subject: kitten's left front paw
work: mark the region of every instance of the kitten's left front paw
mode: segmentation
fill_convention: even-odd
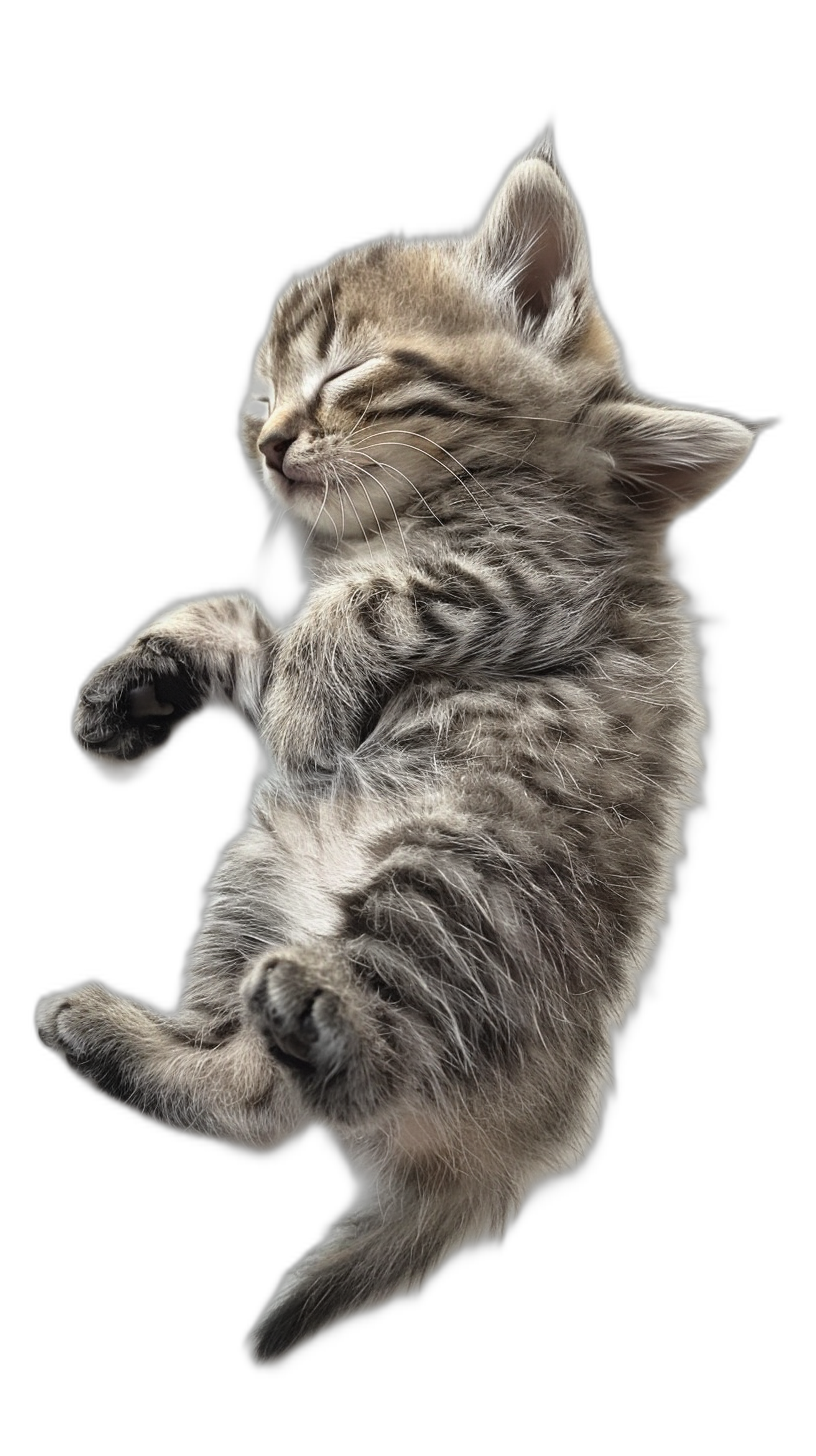
[[[176,723],[200,705],[205,695],[206,687],[203,677],[181,646],[156,633],[147,633],[126,650],[94,672],[84,685],[80,693],[73,721],[74,734],[85,749],[107,756],[130,760],[163,743]]]

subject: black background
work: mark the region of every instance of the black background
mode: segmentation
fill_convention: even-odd
[[[170,1395],[182,1425],[221,1416],[274,1433],[366,1430],[371,1392],[420,1421],[439,1402],[439,1421],[486,1402],[508,1428],[562,1397],[581,1422],[606,1373],[618,1372],[628,1393],[663,1381],[677,1419],[707,1391],[724,1420],[731,1380],[720,1351],[764,1339],[756,1313],[768,1286],[756,1187],[774,1147],[774,1097],[756,1080],[774,892],[765,859],[774,809],[764,793],[766,710],[757,707],[755,674],[768,668],[766,581],[776,572],[786,425],[764,435],[740,476],[675,530],[678,567],[706,619],[707,677],[713,715],[707,809],[695,818],[662,955],[619,1051],[619,1080],[599,1146],[581,1173],[535,1196],[501,1248],[460,1258],[420,1297],[336,1332],[271,1374],[253,1372],[241,1342],[283,1273],[350,1199],[351,1181],[319,1133],[267,1160],[176,1137],[105,1104],[36,1045],[29,1027],[38,995],[92,976],[168,1006],[218,849],[239,829],[255,766],[255,747],[235,722],[211,716],[195,723],[141,781],[122,789],[99,780],[72,745],[68,728],[77,688],[91,668],[167,602],[248,584],[283,605],[295,579],[282,549],[261,551],[268,514],[240,456],[235,423],[252,356],[276,293],[288,278],[346,246],[388,233],[454,232],[475,223],[504,171],[553,118],[561,161],[586,215],[599,294],[624,342],[635,381],[655,395],[757,418],[782,414],[780,301],[768,285],[775,239],[789,227],[784,190],[773,186],[780,140],[751,65],[735,78],[703,51],[689,51],[676,77],[657,58],[634,75],[588,79],[575,41],[560,62],[532,35],[478,46],[470,61],[452,41],[382,47],[364,60],[322,36],[319,62],[238,24],[181,45],[146,37],[78,75],[67,105],[54,105],[34,232],[49,256],[32,378],[38,403],[32,449],[32,581],[47,624],[50,706],[34,758],[34,846],[21,867],[35,945],[16,1042],[31,1050],[18,1098],[22,1118],[28,1348],[48,1382],[95,1431],[102,1389],[147,1417]],[[746,1278],[746,1238],[756,1253]]]

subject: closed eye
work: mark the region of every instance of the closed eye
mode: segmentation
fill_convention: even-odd
[[[323,379],[321,387],[353,371],[353,369],[362,366],[347,366],[328,375]]]
[[[348,364],[337,368],[322,379],[320,387],[321,391],[328,384],[351,373],[361,371],[373,365],[379,365],[383,363],[382,358],[372,357],[353,364]]]

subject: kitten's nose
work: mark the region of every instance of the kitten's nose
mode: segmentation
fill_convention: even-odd
[[[284,457],[290,446],[294,441],[294,437],[288,437],[281,435],[271,435],[259,442],[259,449],[264,456],[270,468],[281,471]]]

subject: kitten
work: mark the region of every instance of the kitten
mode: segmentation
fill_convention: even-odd
[[[258,1357],[274,1357],[333,1318],[420,1278],[462,1239],[500,1228],[534,1179],[574,1163],[591,1140],[609,1070],[610,1035],[631,1002],[662,911],[683,807],[695,785],[699,721],[690,633],[664,558],[664,534],[675,513],[701,499],[744,461],[754,434],[735,419],[647,402],[624,382],[618,350],[593,296],[583,224],[547,140],[511,170],[477,233],[460,241],[382,242],[349,254],[290,288],[278,303],[256,364],[269,394],[267,420],[245,419],[245,438],[269,486],[307,527],[317,582],[304,613],[282,632],[244,597],[198,601],[166,615],[87,681],[74,722],[83,747],[129,760],[164,741],[176,722],[214,696],[232,701],[254,722],[276,765],[255,799],[250,827],[224,854],[176,1014],[163,1015],[93,984],[44,998],[37,1011],[41,1038],[101,1088],[170,1123],[266,1146],[314,1116],[328,1123],[371,1179],[371,1196],[290,1277],[254,1332]]]

